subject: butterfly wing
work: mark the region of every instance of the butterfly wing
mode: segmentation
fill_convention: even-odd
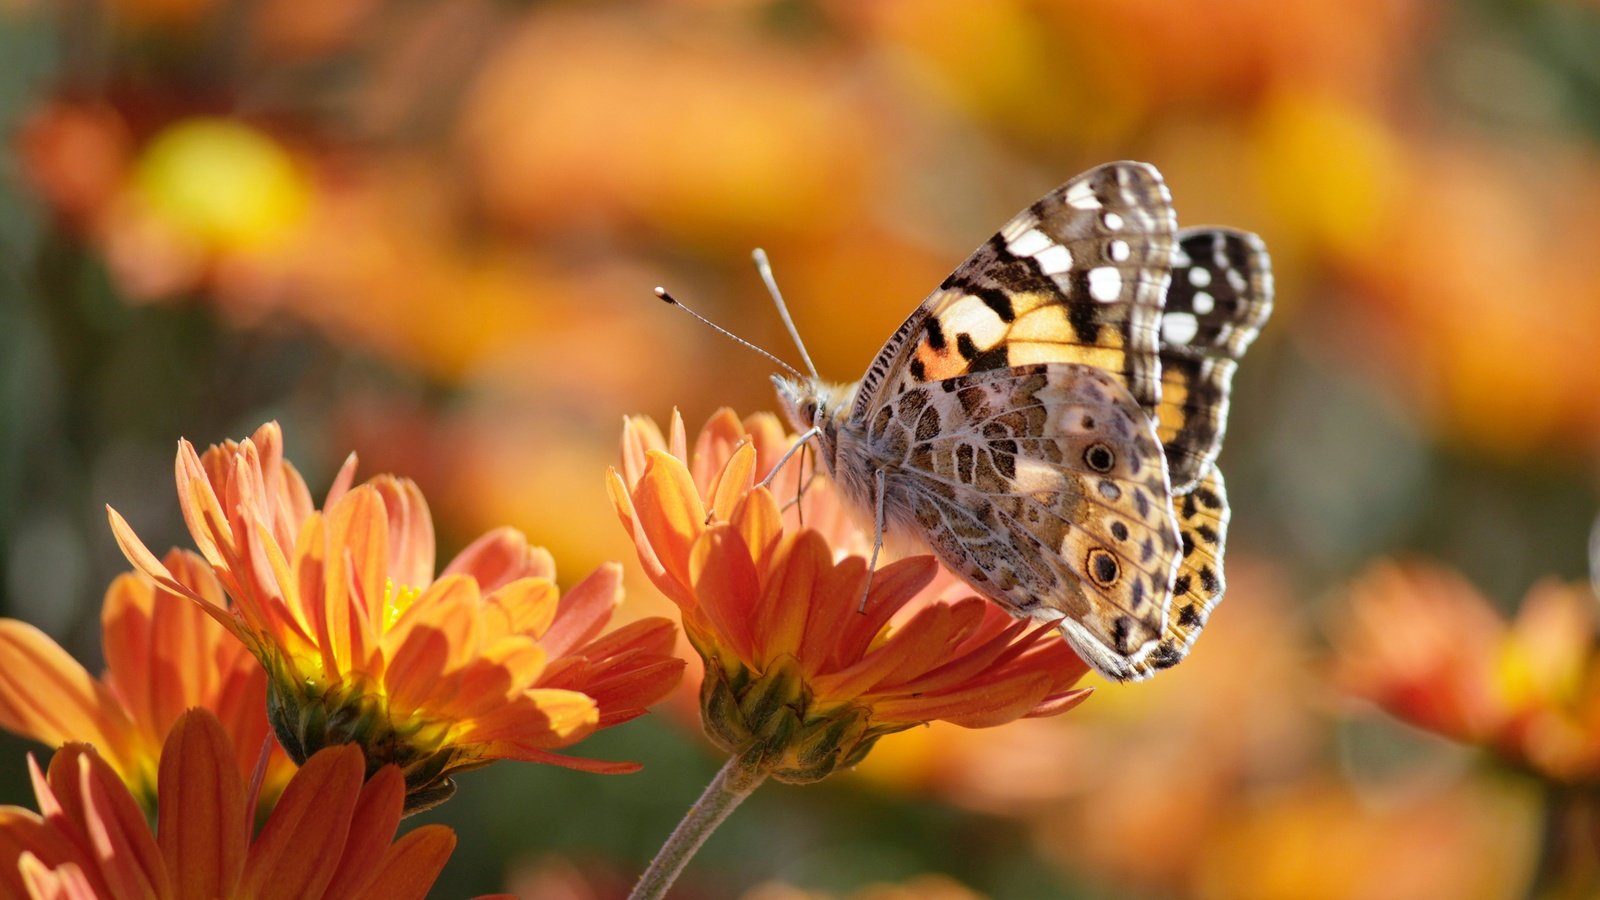
[[[1224,592],[1223,556],[1230,513],[1224,481],[1220,471],[1213,464],[1195,488],[1175,503],[1178,519],[1181,559],[1173,586],[1166,625],[1156,649],[1133,665],[1132,679],[1141,680],[1178,663],[1186,656]]]
[[[1162,634],[1179,552],[1179,536],[1169,495],[1165,459],[1153,423],[1116,375],[1083,364],[1051,363],[972,372],[905,390],[882,408],[864,434],[841,431],[840,458],[887,461],[886,512],[891,521],[920,535],[947,567],[1014,614],[1061,621],[1062,632],[1086,660],[1109,677],[1127,679]]]
[[[1116,161],[1082,173],[1014,217],[933,292],[885,345],[864,376],[850,416],[864,422],[883,401],[920,385],[965,374],[1030,364],[1063,362],[1090,365],[1116,376],[1140,406],[1154,410],[1160,391],[1158,352],[1161,314],[1173,250],[1176,221],[1169,192],[1153,165]]]
[[[1269,258],[1262,241],[1256,235],[1229,229],[1207,228],[1181,230],[1173,257],[1172,277],[1162,318],[1159,357],[1162,388],[1155,408],[1175,495],[1189,492],[1215,461],[1225,432],[1231,381],[1238,362],[1271,314],[1273,285]]]

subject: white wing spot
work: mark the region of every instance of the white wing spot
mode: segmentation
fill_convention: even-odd
[[[1051,246],[1053,242],[1042,232],[1036,229],[1030,229],[1007,244],[1008,251],[1019,257],[1032,257]]]
[[[1214,308],[1214,299],[1212,295],[1205,291],[1199,291],[1193,296],[1192,304],[1194,312],[1200,315],[1205,315],[1211,313]]]
[[[1118,239],[1110,242],[1109,249],[1109,254],[1112,260],[1119,262],[1123,262],[1129,259],[1131,252],[1129,245],[1126,241]]]
[[[1046,249],[1033,255],[1035,260],[1046,275],[1055,275],[1069,271],[1073,263],[1071,252],[1064,246],[1057,244],[1053,244]]]
[[[1122,281],[1120,272],[1115,268],[1107,266],[1092,268],[1088,273],[1088,280],[1089,292],[1092,298],[1098,301],[1108,303],[1117,300],[1121,293]]]
[[[1208,287],[1211,282],[1212,278],[1210,270],[1202,267],[1190,268],[1188,275],[1188,279],[1191,285],[1198,288]]]
[[[1081,181],[1070,186],[1066,194],[1065,199],[1070,206],[1082,210],[1092,210],[1101,208],[1101,203],[1092,186],[1086,181]]]
[[[1124,225],[1124,221],[1121,215],[1114,212],[1106,212],[1103,216],[1103,223],[1106,228],[1113,231],[1120,230]]]
[[[1236,269],[1227,269],[1226,277],[1230,287],[1237,292],[1243,292],[1248,285],[1243,274]]]
[[[1198,321],[1194,315],[1186,312],[1169,312],[1162,319],[1162,338],[1166,343],[1176,345],[1187,345],[1198,333]]]

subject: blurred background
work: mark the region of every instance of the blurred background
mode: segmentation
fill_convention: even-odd
[[[554,551],[567,585],[607,558],[630,566],[629,616],[667,610],[642,578],[603,492],[624,415],[772,410],[768,364],[651,298],[658,283],[734,332],[796,358],[748,259],[763,245],[821,371],[849,382],[917,302],[1011,214],[1078,171],[1109,159],[1147,159],[1166,173],[1182,224],[1224,223],[1261,233],[1276,260],[1277,311],[1238,375],[1224,465],[1234,508],[1226,597],[1189,661],[1143,686],[1104,686],[1075,713],[983,731],[932,728],[887,738],[858,772],[811,788],[764,787],[711,841],[680,888],[682,897],[1519,897],[1548,861],[1547,781],[1381,714],[1340,676],[1352,585],[1375,559],[1421,555],[1455,571],[1505,614],[1542,579],[1585,580],[1600,447],[1600,6],[1590,0],[993,0],[616,0],[0,0],[0,613],[37,623],[96,669],[100,595],[124,564],[109,536],[102,507],[115,504],[154,548],[186,543],[169,475],[177,437],[205,444],[281,419],[292,458],[319,494],[344,456],[416,479],[430,500],[448,555],[485,529],[511,523]],[[437,896],[502,890],[572,900],[620,896],[721,762],[698,733],[689,692],[651,716],[586,742],[580,753],[644,763],[640,775],[607,777],[504,763],[462,777],[458,798],[421,818],[453,824],[462,839]],[[30,803],[18,739],[0,737],[0,802]]]

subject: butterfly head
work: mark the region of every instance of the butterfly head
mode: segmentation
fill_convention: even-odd
[[[793,378],[774,374],[773,380],[784,414],[791,426],[800,431],[819,429],[825,443],[831,444],[839,422],[847,413],[853,392],[848,386],[825,383],[813,378]]]

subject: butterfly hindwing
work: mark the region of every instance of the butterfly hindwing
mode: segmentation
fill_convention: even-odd
[[[918,385],[964,374],[1030,364],[1062,362],[1090,365],[1117,376],[1140,405],[1152,409],[1159,398],[1158,334],[1176,227],[1170,194],[1156,168],[1143,163],[1119,162],[1103,165],[1077,176],[1014,217],[939,286],[886,344],[863,378],[852,415],[863,420],[877,404]]]
[[[1173,257],[1172,277],[1161,322],[1160,364],[1162,387],[1160,401],[1155,407],[1175,495],[1187,493],[1216,459],[1224,435],[1232,377],[1238,362],[1255,338],[1271,312],[1273,288],[1270,261],[1262,241],[1254,234],[1219,227],[1181,230]]]
[[[1175,665],[1185,657],[1223,594],[1225,587],[1223,568],[1224,550],[1230,513],[1224,480],[1220,471],[1213,465],[1194,489],[1175,502],[1180,532],[1181,559],[1173,586],[1166,626],[1156,649],[1134,665],[1133,679],[1145,679],[1157,671]]]
[[[888,519],[921,535],[943,563],[1013,613],[1062,622],[1063,631],[1083,655],[1112,677],[1126,677],[1161,634],[1179,550],[1178,532],[1168,494],[1165,460],[1151,420],[1116,377],[1091,366],[1055,362],[975,372],[908,389],[880,409],[863,436],[840,432],[840,458],[895,458],[885,490]]]

